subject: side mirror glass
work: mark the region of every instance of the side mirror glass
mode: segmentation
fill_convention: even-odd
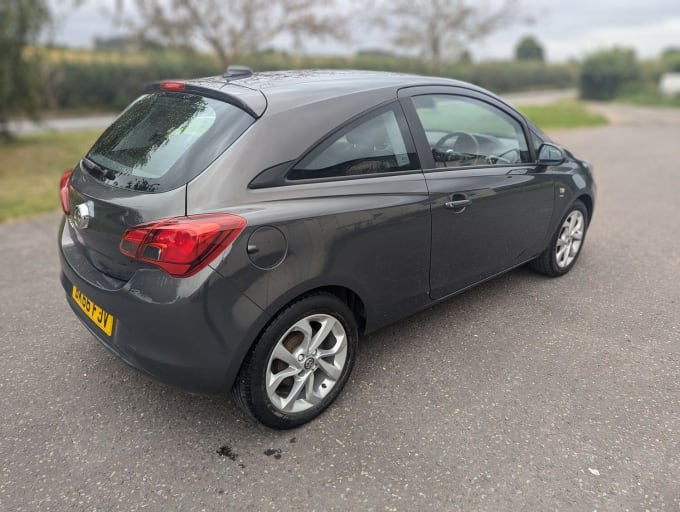
[[[538,153],[538,158],[537,163],[540,165],[553,166],[562,164],[566,158],[564,151],[559,147],[553,144],[545,143],[540,146]]]

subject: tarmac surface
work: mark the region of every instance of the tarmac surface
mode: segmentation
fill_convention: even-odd
[[[72,315],[58,280],[57,214],[0,226],[0,511],[341,510],[632,510],[680,510],[680,111],[598,106],[615,122],[611,126],[555,133],[555,139],[594,163],[599,195],[584,250],[574,270],[564,278],[548,279],[521,268],[363,339],[353,376],[337,402],[321,418],[293,431],[277,432],[258,425],[238,410],[231,398],[192,395],[149,380],[110,355]]]
[[[10,132],[20,135],[29,135],[39,133],[54,131],[64,132],[69,131],[89,129],[98,129],[102,130],[109,126],[117,116],[112,113],[104,113],[89,116],[71,117],[58,117],[50,119],[44,119],[38,122],[34,122],[29,120],[14,120],[9,123]]]

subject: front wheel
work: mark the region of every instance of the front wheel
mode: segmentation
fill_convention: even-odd
[[[530,264],[531,268],[540,273],[553,277],[558,277],[567,273],[574,265],[582,249],[588,225],[588,213],[584,204],[580,201],[575,201],[563,218],[548,247],[534,260]]]
[[[356,356],[358,337],[356,321],[348,306],[334,295],[327,293],[319,293],[305,296],[283,309],[263,332],[243,364],[234,386],[234,393],[239,403],[258,420],[267,426],[278,429],[292,428],[304,424],[317,416],[335,400],[347,381]]]

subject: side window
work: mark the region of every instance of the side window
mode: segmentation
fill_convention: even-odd
[[[413,102],[431,148],[436,167],[482,166],[515,164],[531,161],[525,136],[520,124],[513,118],[491,105],[471,98],[451,95],[424,95],[412,97]]]
[[[288,175],[290,180],[350,176],[403,171],[417,169],[415,150],[404,139],[397,112],[391,108],[364,117],[332,135],[306,156]]]

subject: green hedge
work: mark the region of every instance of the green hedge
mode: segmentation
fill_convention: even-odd
[[[120,54],[101,52],[81,52],[69,50],[54,50],[45,62],[43,73],[45,88],[45,108],[79,109],[92,108],[112,110],[120,110],[139,94],[146,82],[169,78],[186,78],[215,75],[223,72],[216,59],[205,55],[191,55],[168,52],[153,52],[141,54]],[[444,65],[441,75],[474,83],[498,93],[532,89],[560,88],[574,86],[576,82],[577,70],[569,65],[548,65],[538,62],[487,62],[478,64]],[[252,67],[255,71],[302,68],[307,69],[366,69],[424,74],[429,74],[429,65],[421,59],[373,55],[319,57],[311,56],[300,57],[276,52],[263,52],[242,57],[238,63]]]
[[[150,53],[142,56],[135,56],[119,59],[60,59],[50,58],[45,68],[45,91],[46,107],[68,109],[95,108],[111,110],[119,110],[124,107],[142,91],[146,83],[163,78],[183,78],[205,76],[216,74],[221,71],[215,59],[199,56],[189,57]]]
[[[566,88],[575,86],[578,73],[577,67],[566,65],[549,65],[537,61],[532,62],[495,62],[481,63],[477,65],[454,67],[447,71],[447,75],[476,84],[498,93],[513,91]]]

